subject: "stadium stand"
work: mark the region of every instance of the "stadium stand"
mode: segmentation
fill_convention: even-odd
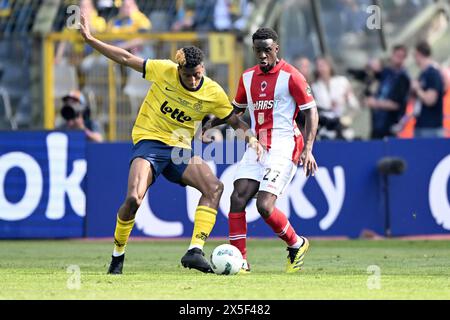
[[[367,29],[364,22],[369,15],[366,10],[372,1],[361,0],[317,1],[287,1],[261,0],[248,17],[247,27],[236,37],[242,41],[243,62],[244,66],[252,65],[252,58],[247,35],[263,24],[279,30],[283,56],[289,62],[300,54],[312,60],[319,55],[325,54],[330,56],[337,68],[337,72],[343,74],[351,67],[361,67],[371,57],[385,57],[391,46],[397,43],[404,43],[411,47],[418,37],[430,37],[438,63],[444,61],[448,56],[450,35],[447,31],[449,11],[449,0],[420,0],[409,2],[386,0],[379,2],[383,9],[383,27],[381,31]],[[1,0],[0,5],[0,69],[3,74],[0,81],[3,94],[0,100],[0,110],[5,114],[5,101],[9,100],[11,118],[18,128],[41,128],[43,122],[42,115],[43,103],[41,85],[44,67],[41,63],[43,40],[52,32],[60,32],[64,29],[67,16],[67,9],[70,5],[79,4],[79,0]],[[105,125],[109,118],[109,111],[105,104],[109,100],[105,86],[101,90],[97,82],[102,75],[107,76],[107,64],[90,70],[81,62],[92,53],[79,42],[76,54],[70,57],[66,64],[55,68],[55,102],[60,91],[69,87],[81,88],[87,96],[92,98],[93,108]],[[152,23],[152,34],[170,32],[181,0],[136,0],[138,7]],[[116,78],[119,103],[123,106],[120,112],[138,109],[139,91],[147,87],[136,75],[120,70]],[[180,41],[168,42],[146,40],[142,55],[148,57],[166,57],[172,55],[174,47],[184,44]],[[233,88],[228,81],[231,75],[223,64],[206,61],[209,75],[217,79],[228,90]],[[100,14],[108,21],[116,15],[123,0],[108,1],[94,1]],[[363,108],[354,121],[357,137],[368,138],[368,115]],[[12,128],[11,120],[5,120],[0,123],[0,128]],[[363,89],[360,83],[354,82],[355,92],[360,94]],[[407,66],[414,74],[414,62],[410,59]],[[208,55],[213,51],[207,44],[202,47]],[[113,6],[99,7],[109,2]],[[94,70],[98,72],[94,81]],[[203,39],[204,44],[211,39]]]

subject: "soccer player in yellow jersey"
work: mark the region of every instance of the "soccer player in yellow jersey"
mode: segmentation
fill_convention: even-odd
[[[144,79],[154,82],[141,107],[132,132],[134,146],[130,164],[127,195],[125,200],[118,212],[115,234],[115,245],[108,273],[121,275],[124,261],[125,247],[134,224],[135,215],[149,187],[161,173],[172,182],[193,187],[200,191],[202,195],[196,211],[192,239],[187,252],[181,259],[182,265],[187,268],[193,268],[206,273],[213,272],[203,252],[203,246],[215,223],[219,201],[223,191],[223,185],[200,157],[192,156],[191,143],[195,129],[195,122],[200,123],[206,115],[211,114],[224,120],[235,129],[240,129],[246,132],[250,132],[248,125],[233,112],[233,108],[222,88],[215,82],[204,75],[203,52],[195,47],[186,47],[179,50],[176,56],[176,63],[168,60],[144,60],[122,49],[105,43],[92,36],[85,18],[82,13],[80,27],[81,33],[86,42],[100,53],[118,63],[143,73]],[[258,156],[264,151],[255,136],[247,134],[249,145],[257,150]],[[180,152],[190,157],[180,159]]]

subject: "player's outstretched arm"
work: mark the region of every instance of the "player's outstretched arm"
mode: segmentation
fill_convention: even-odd
[[[304,139],[305,141],[304,148],[301,155],[301,163],[303,166],[304,171],[307,177],[314,175],[318,168],[316,161],[312,153],[313,145],[315,140],[318,127],[319,118],[317,108],[312,108],[310,109],[304,110],[305,116],[305,135]]]
[[[254,148],[256,151],[257,155],[257,159],[260,160],[260,159],[263,154],[264,150],[262,146],[254,135],[250,129],[250,128],[247,123],[242,120],[234,111],[226,120],[226,123],[232,127],[232,128],[238,132],[240,132],[245,135],[246,141],[249,143],[250,147]]]
[[[208,130],[217,126],[227,123],[227,119],[222,119],[215,117],[206,122],[204,126],[202,127],[202,131],[203,133]],[[241,109],[234,108],[234,113],[239,117],[244,114],[244,111]]]
[[[82,12],[80,22],[80,32],[87,44],[88,44],[103,55],[117,63],[134,69],[139,72],[143,72],[144,59],[136,56],[123,49],[103,42],[97,39],[91,34],[88,22],[86,16]]]

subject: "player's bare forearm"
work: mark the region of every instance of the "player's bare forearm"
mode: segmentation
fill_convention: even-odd
[[[233,113],[226,121],[226,123],[232,127],[235,131],[238,131],[244,134],[247,142],[249,141],[251,137],[255,137],[253,133],[247,123],[242,120],[236,113]]]
[[[211,128],[227,123],[227,119],[223,119],[215,118],[211,120],[210,126]],[[235,108],[234,110],[234,114],[239,118],[244,112],[240,109]]]
[[[134,55],[123,49],[103,42],[93,37],[86,40],[88,44],[103,55],[117,63],[134,69],[139,72],[143,72],[143,68],[144,60],[141,58]]]
[[[305,117],[305,131],[304,142],[305,140],[304,148],[300,157],[300,162],[303,166],[303,170],[306,176],[306,177],[313,176],[318,169],[317,163],[313,155],[312,150],[318,128],[318,124],[319,120],[318,112],[316,107],[312,108],[304,111]]]
[[[304,138],[305,144],[304,148],[307,150],[311,151],[315,140],[318,128],[319,118],[317,108],[312,108],[303,111],[305,115],[305,131],[304,129],[305,134]]]
[[[101,134],[90,130],[89,129],[85,129],[85,133],[89,140],[91,141],[100,143],[103,142],[103,138]]]
[[[235,130],[238,137],[242,134],[244,134],[245,139],[248,143],[251,148],[255,149],[257,156],[257,161],[261,161],[260,160],[264,152],[264,148],[259,142],[257,138],[253,133],[248,124],[241,119],[234,111],[233,114],[227,119],[227,123]]]
[[[400,109],[400,108],[399,104],[391,100],[377,100],[377,103],[380,109],[391,111],[395,111]]]
[[[99,40],[92,35],[90,31],[89,24],[87,20],[86,16],[83,11],[81,15],[80,26],[80,32],[82,36],[88,44],[103,55],[117,63],[134,69],[139,72],[143,72],[143,67],[144,61],[142,58],[138,57],[123,49],[106,43]]]

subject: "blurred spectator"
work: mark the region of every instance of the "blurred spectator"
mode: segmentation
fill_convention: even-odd
[[[434,137],[443,137],[443,107],[444,85],[441,72],[436,64],[432,59],[432,51],[430,45],[426,42],[421,42],[416,45],[415,52],[415,61],[421,71],[419,79],[412,82],[412,92],[416,97],[415,114],[416,118],[415,137],[421,138]]]
[[[11,12],[11,5],[10,0],[0,0],[0,17],[5,17],[9,16],[10,12]]]
[[[140,11],[135,1],[136,0],[124,0],[119,10],[119,14],[108,22],[108,31],[114,33],[134,33],[141,32],[150,31],[152,26],[151,21],[147,18],[145,14]]]
[[[360,33],[364,32],[366,28],[366,24],[368,16],[366,9],[368,6],[373,4],[372,1],[364,0],[365,1],[357,0],[341,0],[341,9],[339,10],[341,14],[341,18],[347,32],[354,33]]]
[[[357,110],[359,110],[359,103],[355,96],[351,85],[349,81],[346,77],[336,75],[329,60],[325,58],[321,57],[316,59],[315,81],[312,85],[312,89],[319,111],[320,121],[319,138],[330,139],[353,139],[354,135],[353,131],[350,127]]]
[[[73,90],[63,97],[63,106],[61,110],[61,115],[65,122],[65,123],[57,127],[57,130],[83,130],[90,141],[95,142],[103,142],[103,136],[101,132],[100,125],[95,121],[91,119],[90,109],[83,94],[77,90]]]
[[[294,59],[293,64],[293,66],[299,70],[300,72],[305,78],[306,79],[308,84],[312,84],[313,79],[311,67],[311,61],[306,57],[302,56],[298,56]],[[303,112],[299,112],[295,120],[297,124],[303,135],[304,137],[304,130],[305,116]]]
[[[172,31],[179,31],[188,30],[192,29],[194,23],[195,5],[195,0],[176,0],[176,13],[175,20],[171,27]]]
[[[450,88],[450,67],[442,67],[441,70],[442,75],[444,83],[444,92],[447,93]]]
[[[209,31],[214,30],[214,11],[216,0],[198,0],[194,2],[196,3],[193,23],[193,27],[195,31]]]
[[[135,0],[123,0],[117,16],[113,18],[108,22],[107,31],[117,34],[125,34],[123,33],[133,34],[141,32],[147,32],[151,30],[152,24],[147,16],[139,10]],[[126,41],[117,41],[113,43],[119,47],[129,51],[135,55],[153,56],[151,46],[144,46],[144,40],[137,38]],[[144,49],[149,50],[149,52],[143,54]],[[122,69],[124,75],[128,70]],[[100,59],[105,59],[102,55]]]
[[[446,66],[442,71],[445,85],[444,107],[443,115],[444,117],[443,128],[444,126],[444,137],[449,138],[450,138],[450,67]]]
[[[393,126],[397,124],[405,113],[410,89],[410,78],[404,66],[408,53],[407,48],[401,44],[393,48],[390,60],[390,65],[386,67],[380,72],[379,79],[379,88],[377,94],[366,98],[365,105],[371,109],[372,113],[372,139],[380,139],[391,136],[397,135],[393,130]]]
[[[96,3],[98,10],[99,15],[104,18],[107,19],[112,15],[117,15],[118,9],[121,5],[121,0],[97,0]]]
[[[313,78],[312,75],[311,62],[307,57],[301,56],[299,56],[295,58],[293,62],[293,66],[297,68],[305,78],[306,79],[308,83],[312,83]]]
[[[220,31],[243,31],[246,27],[249,16],[251,14],[253,6],[249,1],[245,0],[217,0],[214,9],[214,26],[215,30]]]
[[[369,97],[377,95],[379,88],[379,80],[381,73],[384,68],[382,61],[378,58],[370,58],[364,69],[357,69],[351,68],[346,71],[353,76],[354,80],[361,82],[363,85],[363,93],[364,97]]]
[[[80,0],[80,7],[81,11],[85,14],[89,22],[91,30],[95,33],[100,33],[106,31],[106,22],[103,18],[99,16],[96,10],[92,0]],[[55,58],[55,63],[58,64],[62,62],[64,58],[68,42],[63,42],[59,43],[57,50]],[[75,53],[82,54],[86,54],[92,52],[92,50],[90,47],[83,44],[75,44],[73,49]],[[69,28],[65,28],[63,33],[79,32],[77,29]]]

